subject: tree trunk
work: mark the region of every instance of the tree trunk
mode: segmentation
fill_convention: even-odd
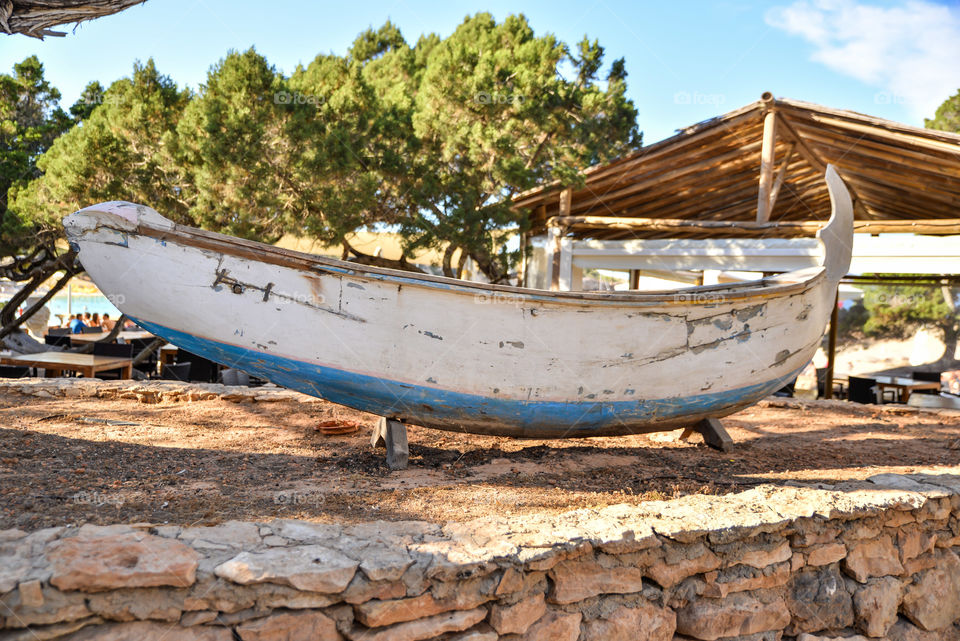
[[[497,284],[508,283],[510,274],[502,271],[496,261],[485,251],[481,252],[475,251],[470,253],[470,256],[477,265],[478,269],[487,277],[492,284]]]
[[[447,246],[444,252],[442,262],[443,276],[454,278],[459,278],[459,273],[455,273],[452,264],[452,258],[457,248],[456,244],[450,243]]]
[[[0,327],[15,329],[19,324],[16,318],[16,310],[23,302],[27,300],[32,293],[55,272],[53,270],[41,269],[31,278],[29,282],[22,286],[3,307],[0,311]]]
[[[38,272],[31,281],[19,290],[4,306],[0,314],[0,341],[16,330],[35,313],[39,310],[69,282],[71,278],[82,270],[75,260],[76,254],[72,251],[52,261]],[[25,310],[21,317],[15,317],[16,309],[51,276],[62,269],[66,272],[43,297]]]

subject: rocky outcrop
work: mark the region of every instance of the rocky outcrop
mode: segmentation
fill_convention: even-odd
[[[911,641],[960,640],[960,477],[945,475],[880,475],[871,482],[848,483],[830,488],[763,487],[730,496],[688,496],[677,500],[574,511],[559,515],[481,520],[468,523],[379,522],[348,526],[281,520],[265,523],[229,522],[209,528],[145,524],[0,531],[0,641],[60,639],[75,641],[145,640],[232,641],[428,641],[671,641],[778,641],[783,638]]]

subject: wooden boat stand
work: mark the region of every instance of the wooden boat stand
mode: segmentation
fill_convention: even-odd
[[[733,441],[719,420],[715,418],[708,418],[700,420],[695,426],[685,428],[680,437],[680,440],[686,441],[695,433],[700,433],[708,446],[723,452],[730,452],[733,448]]]
[[[371,438],[371,445],[375,448],[386,447],[386,458],[388,466],[391,470],[399,470],[406,469],[408,465],[409,454],[406,425],[397,419],[381,417],[378,421]]]
[[[385,448],[387,465],[392,470],[400,470],[408,468],[409,452],[406,425],[397,419],[381,417],[378,422],[371,436],[371,445],[375,448]],[[688,440],[695,432],[701,434],[706,445],[714,449],[724,452],[732,451],[734,443],[720,421],[714,418],[706,418],[691,427],[685,429],[679,438],[684,441]]]

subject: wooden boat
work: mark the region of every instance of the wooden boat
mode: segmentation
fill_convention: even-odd
[[[146,206],[119,201],[90,206],[64,218],[65,229],[85,268],[100,289],[142,327],[187,350],[290,388],[364,411],[431,428],[518,437],[557,438],[641,433],[685,427],[705,418],[726,416],[774,392],[799,373],[813,357],[834,303],[837,285],[849,266],[852,236],[852,201],[836,171],[827,169],[833,216],[819,234],[823,249],[823,265],[747,283],[651,293],[554,292],[483,284],[372,267],[295,252],[175,224]]]

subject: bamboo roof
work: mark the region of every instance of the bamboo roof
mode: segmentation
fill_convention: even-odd
[[[118,12],[137,4],[140,4],[146,0],[0,0],[0,31],[7,34],[22,34],[41,39],[45,36],[64,36],[65,32],[53,31],[51,27],[72,23],[77,23]]]
[[[564,187],[555,183],[515,196],[514,204],[531,212],[531,234],[543,233],[549,223],[575,236],[606,239],[727,236],[810,235],[830,216],[830,201],[823,175],[827,163],[835,165],[853,195],[857,232],[897,231],[939,234],[960,233],[960,135],[914,127],[858,113],[764,95],[761,100],[721,116],[690,126],[669,138],[614,161],[584,170],[584,185],[568,190],[569,206],[561,204]],[[769,213],[758,216],[760,189],[770,196]],[[769,139],[764,143],[765,121]]]

